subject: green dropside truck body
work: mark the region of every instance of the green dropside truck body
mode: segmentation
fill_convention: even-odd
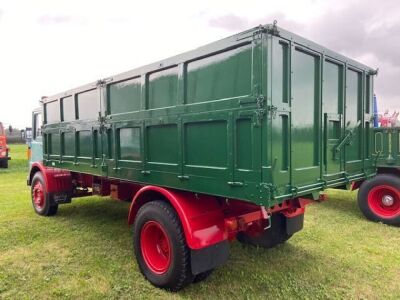
[[[72,171],[189,191],[245,200],[269,207],[295,197],[315,194],[327,187],[343,186],[351,181],[361,180],[374,174],[370,136],[374,70],[276,26],[268,25],[252,29],[186,53],[53,96],[44,101],[44,164]]]

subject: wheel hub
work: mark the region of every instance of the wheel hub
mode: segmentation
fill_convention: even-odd
[[[33,200],[34,204],[38,209],[42,209],[45,203],[45,200],[43,188],[42,184],[39,182],[38,182],[34,185],[33,192]]]
[[[368,203],[370,208],[374,214],[381,218],[387,219],[388,218],[393,218],[400,215],[400,192],[397,188],[390,185],[379,185],[374,187],[369,191],[368,198]]]
[[[392,206],[394,203],[394,198],[390,195],[384,195],[382,198],[382,204],[385,206]]]
[[[168,271],[171,264],[171,246],[168,235],[165,230],[161,224],[155,221],[149,221],[144,224],[141,233],[141,247],[143,258],[150,270],[156,274],[162,274]]]

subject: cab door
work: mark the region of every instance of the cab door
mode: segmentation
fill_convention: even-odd
[[[44,160],[43,159],[43,152],[42,131],[42,124],[43,126],[42,117],[42,110],[40,109],[36,109],[32,114],[32,138],[29,144],[30,157],[29,160],[30,165],[35,162]]]

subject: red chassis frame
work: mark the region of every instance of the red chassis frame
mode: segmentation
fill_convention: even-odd
[[[36,162],[32,166],[28,179],[29,186],[34,175],[38,171],[42,172],[46,186],[46,192],[54,194],[61,193],[66,193],[74,197],[85,196],[95,194],[103,196],[110,195],[113,199],[126,200],[133,199],[130,208],[128,218],[128,225],[133,224],[137,213],[141,206],[147,202],[154,200],[163,200],[169,202],[176,211],[180,219],[189,248],[196,250],[211,246],[227,240],[233,240],[238,232],[243,231],[251,235],[261,232],[269,226],[270,215],[276,213],[283,213],[288,219],[304,214],[306,205],[316,202],[310,199],[298,198],[287,200],[280,204],[268,208],[240,200],[224,198],[150,185],[145,186],[137,184],[53,168],[43,166],[41,163]],[[319,200],[326,200],[322,196]]]

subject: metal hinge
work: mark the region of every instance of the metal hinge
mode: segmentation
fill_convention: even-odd
[[[261,39],[263,33],[268,31],[266,29],[263,25],[260,24],[257,29],[253,32],[253,40],[256,40]]]
[[[265,113],[265,109],[257,109],[255,112],[255,126],[260,126],[264,117]]]
[[[105,78],[97,80],[96,85],[98,87],[103,87],[108,83],[113,81],[113,77],[107,77],[109,78]]]
[[[258,108],[263,108],[265,103],[265,98],[261,93],[260,95],[256,97],[256,103]]]
[[[267,198],[272,199],[273,199],[274,196],[277,190],[277,187],[271,183],[262,183],[260,184],[262,188],[264,188],[267,192]]]
[[[267,31],[268,33],[273,35],[275,36],[279,36],[279,31],[277,25],[277,20],[274,20],[273,24],[271,25],[273,26],[269,25],[267,27]]]
[[[268,108],[268,112],[269,110],[271,114],[271,118],[275,118],[277,113],[278,108],[276,106],[272,105],[268,105],[267,110]]]

